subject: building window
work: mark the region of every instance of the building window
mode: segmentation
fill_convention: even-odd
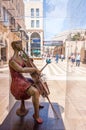
[[[39,25],[39,20],[36,20],[36,26],[38,29]]]
[[[31,8],[31,17],[34,17],[34,10],[35,9]]]
[[[7,25],[9,21],[8,20],[8,14],[7,10],[3,7],[3,16],[4,24]]]
[[[36,11],[36,17],[39,17],[39,8],[37,8]]]
[[[34,25],[34,20],[31,20],[31,26],[33,29]]]

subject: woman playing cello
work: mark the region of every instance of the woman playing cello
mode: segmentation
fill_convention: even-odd
[[[39,106],[42,107],[39,104],[39,98],[40,94],[38,90],[33,85],[33,81],[31,80],[32,81],[28,81],[28,79],[23,76],[22,73],[32,73],[34,72],[40,74],[40,70],[39,72],[35,67],[28,67],[26,66],[24,61],[20,54],[19,53],[22,49],[22,41],[15,41],[11,43],[11,45],[14,51],[14,55],[12,57],[9,61],[9,67],[11,75],[12,80],[10,90],[11,88],[11,92],[15,98],[19,100],[24,99],[24,100],[30,98],[32,95],[32,100],[34,108],[34,112],[33,116],[34,118],[37,122],[37,123],[41,124],[43,121],[41,117],[39,115]]]

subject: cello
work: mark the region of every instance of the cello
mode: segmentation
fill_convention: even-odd
[[[33,86],[34,84],[34,88],[35,86],[37,88],[40,94],[41,95],[46,98],[47,98],[47,99],[49,102],[53,111],[57,118],[58,120],[60,118],[58,114],[55,110],[48,96],[50,93],[48,86],[46,82],[42,80],[41,76],[42,75],[37,73],[33,72],[35,73],[30,74],[34,82]],[[21,50],[21,54],[23,52],[24,57],[26,60],[25,59],[25,64],[29,67],[34,67],[39,71],[37,67],[36,66],[33,62],[33,59],[32,59],[26,54],[24,50]],[[49,59],[47,61],[46,59],[46,64],[40,71],[41,73],[45,67],[50,63],[51,63],[51,60]]]

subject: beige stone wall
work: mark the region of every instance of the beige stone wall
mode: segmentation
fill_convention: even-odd
[[[15,40],[19,40],[20,39],[16,34],[12,33],[9,29],[2,26],[0,26],[0,34],[2,35],[3,39],[3,44],[4,46],[5,42],[7,43],[6,50],[7,55],[6,53],[7,60],[7,62],[12,55],[13,53],[13,50],[11,48],[11,42]],[[2,47],[3,47],[3,46],[2,45]]]
[[[29,47],[29,55],[31,55],[31,44],[30,46],[31,42],[30,43],[31,39],[30,39],[32,34],[34,33],[38,33],[40,35],[41,43],[40,41],[41,46],[40,51],[41,49],[41,56],[43,53],[43,44],[44,36],[43,21],[43,0],[36,0],[38,1],[28,0],[30,1],[26,2],[25,7],[25,15],[26,17],[25,18],[26,28],[28,32],[29,40],[29,44],[28,42],[29,46],[28,49]],[[34,15],[35,16],[31,17],[31,8],[35,9],[34,10]],[[37,18],[36,14],[36,11],[37,7],[39,10],[39,15]],[[34,20],[34,27],[31,27],[31,20]],[[39,20],[39,27],[36,27],[36,20]]]
[[[40,0],[38,1],[29,1],[29,2],[25,4],[25,15],[28,17],[25,18],[26,26],[27,29],[34,29],[32,28],[31,27],[31,20],[35,20],[33,21],[39,20],[40,22],[40,28],[36,28],[36,26],[33,28],[38,30],[43,29],[43,2]],[[39,8],[39,17],[36,17],[36,8]],[[34,17],[31,17],[31,8],[35,9],[34,10]],[[35,24],[36,24],[36,23],[35,22]]]
[[[83,55],[82,48],[84,48],[84,41],[67,41],[65,44],[65,55],[67,59],[71,54],[71,53],[75,53],[73,54],[77,53],[75,54],[80,53],[81,57],[81,60]]]
[[[25,28],[24,15],[24,4],[23,0],[14,0],[13,2],[11,1],[3,1],[2,0],[1,5],[7,9],[10,14],[14,17],[16,21],[21,27]]]
[[[15,21],[15,25],[17,25],[18,24],[22,29],[23,27],[25,31],[26,30],[25,26],[24,17],[24,4],[23,0],[16,0],[18,1],[14,0],[12,4],[12,1],[1,1],[0,3],[2,7],[3,9],[3,7],[10,13],[13,18],[14,16]],[[20,36],[19,32],[11,32],[11,29],[9,25],[11,24],[7,25],[9,26],[4,26],[4,22],[2,22],[4,21],[0,22],[0,32],[2,36],[3,34],[3,41],[4,39],[3,43],[5,42],[7,43],[6,50],[7,64],[8,62],[10,57],[12,56],[13,52],[12,48],[11,47],[11,42],[14,41],[22,39],[20,37]],[[23,43],[23,47],[26,48],[26,43],[25,41],[21,42]],[[1,51],[0,49],[0,53],[1,55]],[[15,27],[14,29],[17,27],[15,26]],[[0,47],[1,49],[1,45]],[[2,16],[3,18],[3,15]]]

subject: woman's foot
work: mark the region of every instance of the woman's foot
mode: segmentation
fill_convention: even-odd
[[[38,124],[42,124],[43,122],[42,118],[38,117],[37,119],[36,117],[33,113],[33,117]]]

